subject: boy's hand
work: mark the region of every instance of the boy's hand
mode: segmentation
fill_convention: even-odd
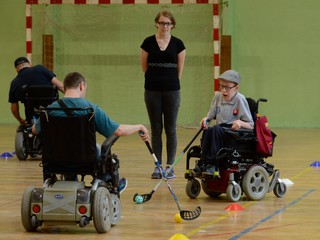
[[[204,128],[204,130],[208,129],[209,123],[207,118],[206,117],[202,119],[200,123],[200,126]]]
[[[240,120],[235,120],[233,123],[232,127],[230,128],[233,130],[239,130],[240,129],[242,125],[242,121]]]

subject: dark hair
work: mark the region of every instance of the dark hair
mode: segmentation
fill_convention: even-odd
[[[171,9],[165,8],[159,12],[156,16],[155,19],[155,23],[158,23],[159,19],[161,16],[169,18],[172,24],[172,28],[175,28],[176,22],[172,12],[169,10]]]
[[[72,72],[68,74],[67,74],[65,78],[64,79],[64,90],[68,89],[77,88],[81,82],[87,82],[84,77],[80,73],[76,72]]]
[[[30,63],[28,59],[25,57],[18,57],[14,62],[14,67],[16,67],[21,64],[24,63]]]

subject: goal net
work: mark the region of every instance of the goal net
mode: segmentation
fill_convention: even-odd
[[[68,72],[77,71],[83,74],[88,82],[87,99],[98,105],[103,109],[116,121],[123,123],[149,123],[144,102],[144,77],[140,65],[140,45],[145,38],[156,33],[154,18],[163,5],[159,4],[36,4],[32,6],[32,64],[43,64],[43,61],[48,62],[52,58],[53,70],[61,81]],[[178,120],[178,126],[185,126],[197,125],[201,117],[205,116],[214,93],[213,50],[212,30],[213,26],[212,15],[212,4],[169,4],[168,7],[172,10],[177,22],[176,28],[171,31],[173,35],[183,40],[186,47],[186,59],[181,84],[181,105]]]

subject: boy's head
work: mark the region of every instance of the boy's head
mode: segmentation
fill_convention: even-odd
[[[240,78],[241,80],[240,74],[237,72],[233,70],[228,70],[219,76],[219,84],[220,90],[222,94],[224,99],[227,101],[231,100],[233,97],[237,92],[239,88]]]

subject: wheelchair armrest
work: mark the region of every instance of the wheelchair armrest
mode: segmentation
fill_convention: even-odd
[[[233,135],[241,136],[249,134],[254,134],[254,130],[252,129],[245,129],[243,128],[242,130],[242,128],[238,130],[232,130],[231,128],[223,127],[223,129],[225,132],[230,134]]]
[[[102,157],[106,157],[112,146],[118,139],[119,137],[113,135],[113,136],[110,137],[104,141],[101,147],[101,155]]]
[[[254,133],[254,130],[252,129],[240,129],[236,131],[239,131],[237,132],[244,133]]]

